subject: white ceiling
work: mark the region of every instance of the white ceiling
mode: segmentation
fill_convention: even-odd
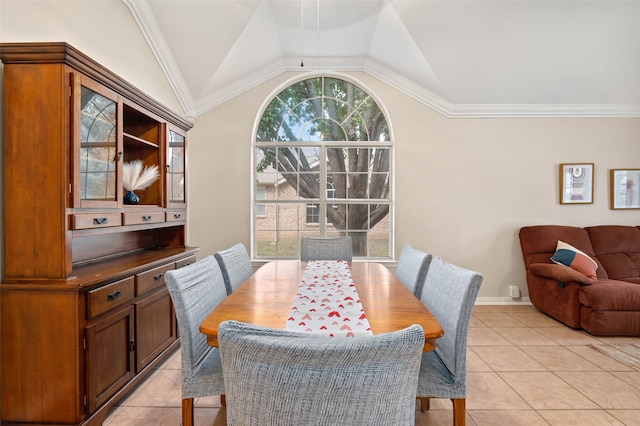
[[[475,0],[122,0],[131,11],[174,89],[187,114],[195,116],[284,71],[329,71],[360,70],[372,75],[450,117],[467,116],[640,116],[640,1]]]

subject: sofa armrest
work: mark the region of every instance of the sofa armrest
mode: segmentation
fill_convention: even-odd
[[[559,264],[539,263],[529,265],[529,270],[532,274],[564,283],[575,282],[585,285],[590,285],[594,283],[594,281],[583,274],[567,266]]]

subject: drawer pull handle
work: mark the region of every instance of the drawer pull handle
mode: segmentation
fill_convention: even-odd
[[[143,221],[150,221],[152,217],[153,216],[148,215],[146,216],[142,216]]]
[[[102,225],[107,224],[108,220],[108,218],[104,217],[100,217],[102,218],[94,218],[93,220],[93,224],[96,225]]]
[[[112,293],[108,294],[108,301],[112,301],[117,299],[118,298],[122,295],[122,291],[120,290],[118,290]]]
[[[159,275],[155,275],[153,278],[154,281],[158,281],[162,279],[163,278],[163,274],[157,274]]]
[[[179,219],[181,216],[181,214],[174,214],[174,219]]]

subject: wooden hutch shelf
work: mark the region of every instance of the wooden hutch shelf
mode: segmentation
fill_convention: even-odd
[[[0,288],[1,424],[101,425],[109,409],[179,346],[174,310],[164,279],[165,272],[195,262],[198,249],[186,245],[187,208],[186,191],[186,136],[192,124],[66,43],[0,43],[0,59],[3,63],[5,220],[4,233],[4,275]],[[146,167],[157,166],[160,174],[156,181],[139,193],[140,204],[126,205],[123,184],[123,163],[140,160]]]

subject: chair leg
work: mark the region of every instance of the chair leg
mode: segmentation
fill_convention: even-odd
[[[226,407],[226,395],[222,394],[224,395],[220,395],[220,399],[221,405],[222,407]]]
[[[430,407],[430,398],[428,397],[418,397],[420,401],[421,409],[422,412],[429,411]]]
[[[454,426],[465,426],[466,422],[466,399],[462,398],[452,398],[453,406],[453,420]]]
[[[186,398],[182,400],[182,422],[183,426],[194,426],[194,398]]]

